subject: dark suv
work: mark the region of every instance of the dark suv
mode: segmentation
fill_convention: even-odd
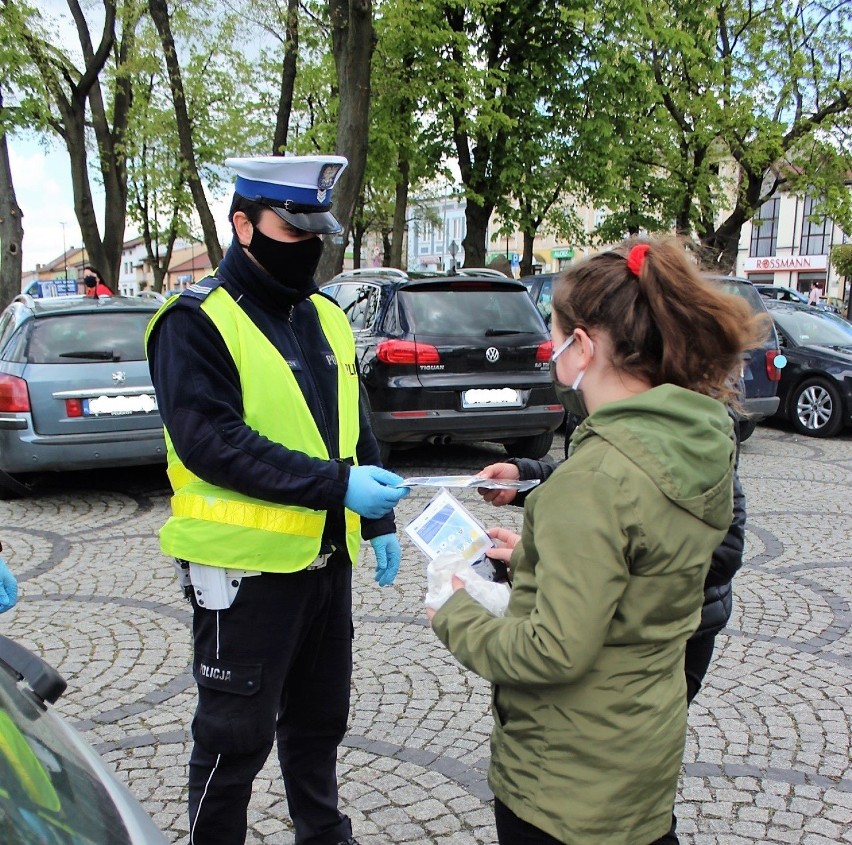
[[[779,403],[777,393],[781,372],[775,361],[784,362],[783,356],[779,358],[780,352],[777,334],[774,327],[767,321],[770,331],[762,347],[747,354],[742,372],[744,395],[742,402],[744,414],[739,417],[739,439],[743,441],[750,437],[759,421],[775,413]],[[527,288],[530,296],[550,327],[552,291],[559,272],[525,277],[520,280]],[[768,314],[764,300],[752,283],[745,279],[725,276],[707,276],[710,280],[719,285],[726,293],[736,295],[745,299],[756,314]]]
[[[778,386],[781,376],[781,368],[787,362],[780,349],[777,333],[770,317],[767,323],[769,332],[761,347],[746,353],[742,374],[744,385],[742,404],[745,414],[739,418],[739,439],[743,441],[750,437],[759,421],[774,414],[779,407]],[[769,315],[763,298],[749,280],[728,276],[706,276],[712,281],[719,285],[725,293],[736,295],[745,299],[755,313]]]
[[[540,458],[548,452],[564,411],[556,401],[549,373],[552,344],[543,321],[522,284],[507,278],[461,275],[414,279],[401,272],[361,272],[357,275],[343,273],[322,287],[323,292],[335,299],[349,319],[355,336],[358,360],[375,435],[385,460],[394,446],[426,442],[441,443],[487,440],[501,442],[511,456]]]

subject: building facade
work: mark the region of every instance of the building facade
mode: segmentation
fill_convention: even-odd
[[[831,265],[830,256],[833,247],[847,242],[848,238],[836,223],[824,214],[819,213],[816,201],[810,196],[802,197],[783,192],[779,192],[760,208],[757,216],[742,228],[737,263],[737,273],[759,283],[779,285],[807,293],[815,284],[820,287],[824,298],[842,300],[849,298],[849,291],[844,289],[845,280],[837,275]]]

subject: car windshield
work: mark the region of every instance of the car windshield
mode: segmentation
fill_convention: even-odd
[[[149,311],[134,312],[98,312],[74,314],[66,314],[40,318],[32,321],[26,352],[26,362],[33,364],[54,364],[77,363],[84,361],[140,361],[145,359],[144,338],[146,327],[152,315]]]
[[[773,309],[772,315],[785,334],[797,343],[807,345],[838,345],[847,346],[852,345],[852,324],[828,312]]]
[[[476,289],[460,290],[432,289],[406,290],[399,293],[413,333],[423,335],[461,337],[465,336],[482,337],[527,333],[543,333],[544,329],[528,294],[524,291],[484,287]]]
[[[99,777],[46,712],[25,693],[17,689],[4,669],[0,685],[0,785],[0,830],[3,842],[21,845],[50,845],[73,842],[82,845],[122,845],[130,841],[125,825]]]

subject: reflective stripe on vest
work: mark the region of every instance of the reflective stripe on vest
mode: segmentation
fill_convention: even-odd
[[[167,431],[168,475],[173,486],[172,515],[160,531],[161,548],[165,554],[199,563],[232,568],[278,572],[297,571],[306,567],[318,556],[327,512],[273,503],[246,496],[203,481],[181,463]],[[272,441],[317,458],[329,460],[328,451],[308,406],[288,363],[225,290],[217,287],[200,305],[222,336],[241,376],[244,422]],[[350,325],[338,306],[317,293],[310,298],[337,365],[339,455],[354,458],[359,435],[359,383],[354,363],[355,351]],[[346,547],[354,565],[360,545],[360,517],[346,509]]]

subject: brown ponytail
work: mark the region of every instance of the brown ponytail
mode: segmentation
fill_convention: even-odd
[[[770,329],[769,318],[756,316],[742,298],[724,293],[703,277],[689,259],[681,242],[673,238],[631,240],[610,251],[594,255],[566,271],[557,282],[552,305],[560,330],[569,335],[576,327],[605,329],[612,339],[612,366],[648,381],[654,386],[670,383],[732,403],[736,403],[738,377],[744,351],[760,345]],[[642,243],[648,249],[631,250]]]

